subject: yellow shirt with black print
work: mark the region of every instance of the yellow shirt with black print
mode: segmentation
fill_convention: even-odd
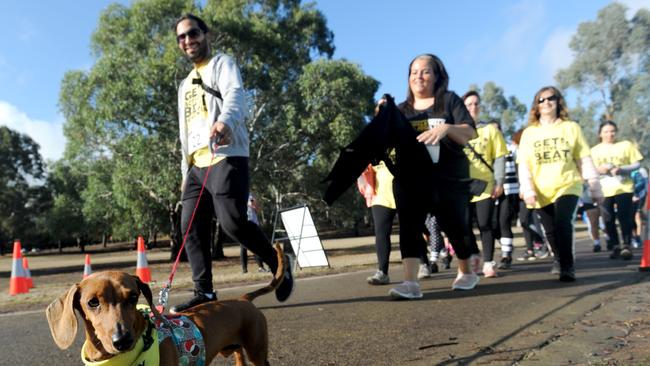
[[[628,165],[635,163],[643,159],[642,155],[634,145],[628,141],[620,141],[613,144],[607,144],[601,143],[591,148],[591,153],[594,164],[597,167],[604,164],[611,164],[616,167]],[[611,197],[621,194],[634,192],[634,185],[631,177],[621,176],[601,175],[600,181],[604,197]]]
[[[207,141],[206,133],[209,135],[209,131],[214,121],[208,121],[208,112],[206,102],[206,93],[203,89],[200,84],[193,84],[191,79],[196,79],[205,72],[208,62],[207,62],[191,71],[183,85],[182,92],[185,100],[184,111],[189,143],[189,151],[191,158],[191,165],[201,168],[216,164],[225,157],[217,157],[213,158],[208,145],[204,142]]]
[[[472,146],[476,152],[481,155],[486,162],[492,166],[494,162],[497,158],[505,156],[508,152],[506,144],[502,134],[494,124],[485,124],[477,128],[477,137],[467,143]],[[491,197],[495,182],[494,179],[494,174],[469,147],[465,147],[464,151],[470,162],[470,177],[476,179],[484,180],[488,183],[483,193],[478,196],[472,197],[471,202],[477,202]]]
[[[529,169],[537,198],[535,206],[530,208],[541,208],[553,203],[561,196],[570,195],[580,196],[583,188],[583,181],[577,164],[582,158],[590,155],[590,150],[579,125],[572,121],[561,121],[550,125],[535,125],[527,127],[523,132],[520,142],[517,159],[518,164],[526,164]]]

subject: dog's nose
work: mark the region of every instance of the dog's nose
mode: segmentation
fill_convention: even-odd
[[[113,345],[118,351],[124,351],[129,349],[133,343],[133,339],[131,333],[125,329],[125,328],[122,324],[118,324],[116,332],[112,335],[112,339]]]

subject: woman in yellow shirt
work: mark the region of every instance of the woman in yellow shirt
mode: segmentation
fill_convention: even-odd
[[[614,259],[620,257],[629,261],[633,256],[630,248],[632,237],[634,214],[633,202],[634,184],[629,175],[640,167],[640,162],[643,157],[636,147],[629,141],[616,141],[617,125],[611,121],[604,121],[599,128],[600,143],[590,150],[597,170],[600,175],[600,183],[605,197],[601,209],[601,214],[605,223],[605,228],[608,235],[607,246],[611,251],[610,258]],[[622,240],[622,248],[620,245],[618,232],[616,226],[617,217],[621,228]]]
[[[550,273],[559,275],[560,281],[568,282],[575,281],[573,224],[577,207],[578,199],[582,192],[583,179],[587,180],[592,197],[599,201],[603,199],[597,173],[590,155],[590,150],[579,125],[569,119],[565,101],[558,89],[549,85],[541,89],[536,93],[530,110],[528,127],[524,131],[521,138],[518,158],[521,193],[527,206],[536,210],[540,217],[548,240],[555,254],[555,262]]]

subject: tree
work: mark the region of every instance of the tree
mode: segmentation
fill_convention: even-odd
[[[503,88],[491,81],[487,81],[484,85],[482,89],[475,85],[470,86],[470,90],[475,90],[481,95],[481,111],[480,120],[487,121],[495,120],[501,122],[501,128],[505,136],[511,136],[515,131],[524,126],[527,113],[527,107],[514,96],[506,97]]]
[[[50,202],[40,180],[44,177],[45,166],[39,151],[39,145],[28,136],[0,125],[0,184],[3,188],[0,194],[0,242],[5,242],[17,239],[30,240],[38,237],[41,233],[34,229],[42,209]]]
[[[620,138],[636,141],[643,154],[647,156],[650,151],[650,132],[647,127],[650,113],[650,9],[642,8],[630,19],[626,18],[626,7],[620,3],[615,2],[601,9],[596,20],[581,23],[569,46],[574,54],[574,60],[568,68],[558,71],[556,78],[562,88],[574,88],[583,95],[589,104],[588,109],[592,109],[600,116],[594,122],[605,120],[614,120],[618,124]],[[597,127],[592,125],[587,127],[593,133]]]
[[[314,109],[304,104],[316,90],[300,89],[311,61],[319,57],[330,58],[334,50],[332,35],[321,12],[311,4],[302,5],[300,0],[235,0],[207,1],[202,9],[190,0],[140,0],[129,6],[113,4],[103,12],[91,44],[96,61],[88,71],[75,70],[66,73],[61,88],[60,105],[66,120],[64,131],[68,141],[64,158],[72,165],[85,167],[88,185],[82,195],[84,216],[92,226],[110,222],[112,235],[123,238],[139,233],[151,236],[170,227],[180,194],[180,145],[178,141],[177,106],[176,96],[178,83],[188,74],[191,66],[178,49],[172,27],[179,15],[190,11],[202,17],[213,31],[213,48],[233,55],[240,65],[250,106],[250,118],[246,121],[251,135],[250,162],[252,186],[263,206],[272,209],[291,202],[286,197],[309,202],[319,202],[320,194],[315,184],[323,177],[328,155],[364,123],[376,84],[361,73],[359,69],[341,65],[326,67],[337,86],[312,82],[313,87],[342,93],[335,98],[330,96],[331,110],[341,112],[317,115]],[[109,215],[101,217],[98,202],[112,205]]]

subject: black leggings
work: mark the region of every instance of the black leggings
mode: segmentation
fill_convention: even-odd
[[[543,240],[541,229],[538,218],[539,216],[531,209],[527,208],[525,203],[522,199],[519,202],[519,210],[518,214],[521,225],[524,238],[527,250],[532,252],[534,249],[534,243],[543,243],[544,239]]]
[[[376,252],[378,261],[378,269],[382,271],[386,275],[388,272],[391,247],[391,241],[390,237],[394,218],[398,210],[378,205],[373,205],[371,209],[374,223],[375,241]]]
[[[423,253],[426,253],[426,243],[422,234],[424,232],[427,213],[436,216],[441,229],[447,236],[459,259],[468,259],[471,253],[465,242],[465,237],[468,231],[465,218],[470,197],[468,193],[456,192],[450,189],[437,187],[431,187],[427,190],[413,189],[410,185],[401,189],[397,178],[394,182],[394,188],[400,225],[400,250],[402,258],[422,258]],[[418,196],[417,192],[431,192],[427,197]]]
[[[188,235],[188,240],[185,247],[192,272],[195,289],[204,292],[213,292],[212,276],[211,247],[210,243],[212,218],[215,214],[224,231],[233,239],[261,258],[275,274],[278,264],[275,250],[258,225],[248,220],[247,214],[248,186],[248,158],[240,157],[228,157],[213,166],[211,170],[193,222]],[[193,167],[189,170],[182,197],[181,231],[185,233],[189,225],[190,218],[195,207],[207,168]]]
[[[484,261],[489,262],[493,261],[495,243],[494,242],[493,212],[495,207],[495,201],[490,198],[479,201],[470,203],[466,218],[466,225],[471,229],[473,225],[474,219],[476,219],[480,233],[483,252],[483,257]],[[467,235],[467,241],[473,254],[479,254],[480,252],[478,248],[476,238],[472,230],[468,230]]]
[[[617,217],[621,228],[622,240],[624,245],[630,245],[631,242],[634,219],[634,209],[632,199],[634,193],[625,193],[610,197],[606,197],[601,207],[601,212],[605,225],[605,229],[609,237],[608,243],[608,247],[614,247],[620,245],[619,237],[616,225],[616,219]],[[616,210],[613,209],[616,204]]]
[[[577,208],[578,196],[570,195],[561,196],[553,203],[536,210],[540,217],[543,226],[545,230],[546,237],[555,255],[555,259],[559,261],[562,269],[567,269],[573,266],[574,262],[574,222]]]
[[[498,212],[499,210],[498,219],[500,237],[505,238],[513,238],[513,233],[511,228],[513,219],[517,216],[519,205],[520,198],[516,195],[502,195],[499,199]]]

